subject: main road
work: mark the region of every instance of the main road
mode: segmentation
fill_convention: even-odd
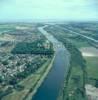
[[[49,27],[47,26],[42,26],[44,27],[39,27],[38,30],[44,35],[45,35],[48,40],[52,43],[53,43],[53,45],[55,52],[55,57],[54,62],[52,66],[51,70],[48,74],[46,78],[42,84],[39,88],[35,95],[32,98],[32,100],[57,100],[57,98],[59,94],[61,88],[62,88],[64,81],[65,76],[66,76],[69,69],[69,63],[70,55],[68,51],[66,49],[61,42],[60,42],[54,37],[46,31],[44,29],[45,27]]]
[[[82,34],[73,30],[69,28],[58,26],[59,27],[64,30],[66,31],[66,30],[70,32],[71,33],[75,33],[73,34],[80,35],[82,37],[86,38],[86,39],[91,41],[95,43],[98,43],[98,40],[97,40],[93,38]]]

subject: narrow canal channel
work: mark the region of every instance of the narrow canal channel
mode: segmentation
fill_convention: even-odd
[[[48,74],[46,78],[42,84],[39,88],[35,95],[32,97],[32,100],[56,100],[59,94],[59,92],[64,82],[64,75],[67,74],[68,69],[69,65],[69,54],[65,47],[63,46],[61,42],[60,42],[50,34],[43,29],[47,26],[43,26],[45,27],[40,27],[38,28],[40,32],[44,34],[48,40],[52,42],[54,47],[54,49],[56,53],[55,52],[55,57],[53,65],[51,70]]]

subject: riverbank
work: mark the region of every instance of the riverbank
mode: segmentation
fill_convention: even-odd
[[[48,74],[46,74],[43,76],[44,73],[46,73],[45,69],[46,71],[47,69],[47,73],[51,70],[48,69],[51,69],[50,64],[51,63],[53,62],[54,57],[53,55],[53,58],[49,58],[47,61],[47,62],[44,63],[40,69],[33,74],[29,76],[18,84],[24,87],[24,89],[20,91],[16,90],[13,90],[13,93],[10,94],[4,97],[2,100],[21,100],[26,99],[31,90],[33,91],[36,91],[38,86],[40,86],[43,80],[42,80],[45,76],[46,75]],[[34,93],[36,92],[32,92]],[[40,85],[37,85],[38,84]]]
[[[65,34],[65,33],[66,32],[62,33],[62,29],[60,32],[59,29],[56,27],[54,27],[55,29],[48,27],[45,29],[50,33],[59,41],[63,43],[63,44],[70,54],[70,62],[69,69],[66,76],[66,73],[65,76],[65,80],[63,88],[60,94],[59,93],[60,97],[59,95],[58,100],[73,100],[73,99],[77,100],[77,97],[80,100],[84,100],[86,99],[85,92],[85,88],[86,74],[87,76],[86,71],[86,64],[85,60],[82,55],[81,53],[75,44],[74,44],[67,39],[69,39],[69,35],[67,38],[67,34],[68,35],[71,33],[66,34],[68,33]]]
[[[47,67],[44,71],[44,73],[42,73],[42,75],[39,79],[37,83],[36,85],[35,83],[35,87],[34,90],[30,92],[27,96],[27,97],[24,98],[24,100],[32,100],[32,98],[37,91],[38,89],[41,85],[45,79],[51,69],[55,58],[55,53],[54,55],[48,67],[48,69]]]
[[[64,87],[63,88],[59,97],[58,96],[58,100],[68,100],[66,99],[70,100],[74,100],[73,99],[77,100],[77,96],[79,100],[86,100],[85,93],[85,84],[86,70],[86,66],[84,60],[84,59],[81,54],[75,46],[73,46],[68,43],[67,45],[65,45],[70,53],[71,57],[70,60],[69,73],[68,71],[67,77],[65,77]],[[67,47],[69,45],[70,49]]]

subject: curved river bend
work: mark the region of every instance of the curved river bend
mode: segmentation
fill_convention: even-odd
[[[46,78],[42,84],[39,88],[38,90],[32,99],[33,100],[56,100],[59,94],[61,88],[64,82],[64,78],[65,74],[67,74],[69,66],[69,54],[65,47],[63,46],[61,42],[60,42],[50,34],[43,29],[48,26],[43,26],[45,27],[39,27],[38,30],[45,35],[48,40],[53,43],[54,49],[56,53],[55,52],[55,57],[53,65],[51,70],[48,74]]]

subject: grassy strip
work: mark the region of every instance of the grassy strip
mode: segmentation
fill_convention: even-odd
[[[49,73],[49,67],[48,67],[51,61],[51,59],[49,59],[37,72],[29,76],[18,84],[25,87],[24,88],[24,89],[20,91],[14,90],[12,91],[14,92],[4,97],[2,100],[23,100],[28,94],[28,92],[29,94],[31,90],[34,91],[36,91],[37,90],[36,85],[37,84],[39,84],[39,81],[40,83],[39,87],[40,86],[42,82],[40,82],[41,80],[40,81],[40,77],[42,80],[42,77],[46,77],[42,75],[47,72],[44,71],[47,69]]]

